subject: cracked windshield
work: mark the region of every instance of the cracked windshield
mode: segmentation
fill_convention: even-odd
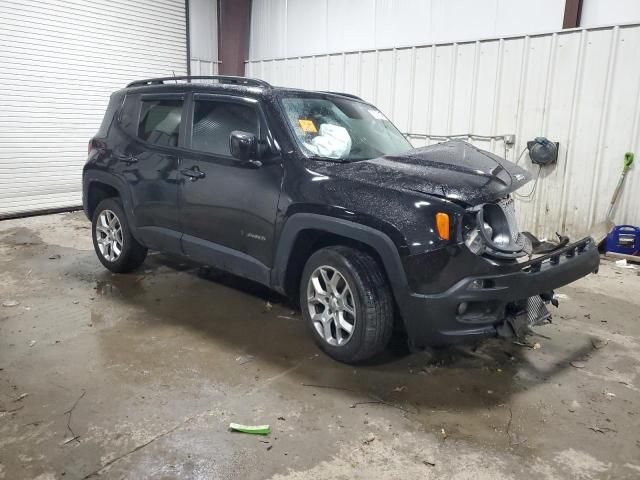
[[[371,159],[384,155],[398,154],[413,148],[409,142],[381,112],[372,106],[362,102],[335,97],[289,97],[282,100],[287,119],[295,134],[297,140],[302,149],[308,156],[339,161],[354,161]]]

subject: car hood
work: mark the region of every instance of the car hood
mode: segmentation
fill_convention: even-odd
[[[499,199],[521,187],[531,179],[529,172],[508,161],[489,152],[479,149],[464,141],[454,140],[442,143],[415,149],[399,155],[388,155],[369,160],[330,165],[322,169],[335,178],[346,178],[382,187],[397,188],[445,198],[464,204],[475,205]]]

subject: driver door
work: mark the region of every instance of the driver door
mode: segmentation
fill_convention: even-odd
[[[263,141],[266,137],[266,123],[256,100],[237,96],[204,94],[193,94],[188,110],[187,149],[181,156],[180,175],[180,216],[183,230],[182,245],[185,253],[198,261],[267,284],[271,262],[276,213],[283,173],[282,162],[268,162],[259,167],[241,162],[231,156],[229,146],[230,133],[236,130],[253,134]]]

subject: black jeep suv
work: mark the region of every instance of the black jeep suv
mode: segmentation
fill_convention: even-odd
[[[518,231],[511,193],[531,179],[527,171],[495,155],[458,140],[416,149],[377,108],[350,94],[277,88],[257,79],[219,76],[215,77],[174,77],[137,81],[112,94],[102,125],[88,147],[88,159],[83,172],[83,201],[86,214],[92,221],[93,242],[100,262],[112,272],[128,272],[141,265],[149,249],[178,254],[263,284],[300,302],[303,318],[316,342],[329,355],[343,362],[359,362],[385,349],[395,324],[404,328],[411,345],[416,348],[499,334],[521,335],[530,326],[550,320],[545,304],[553,300],[553,290],[597,270],[600,256],[591,237],[573,243],[563,242],[545,254],[536,254],[529,236]]]

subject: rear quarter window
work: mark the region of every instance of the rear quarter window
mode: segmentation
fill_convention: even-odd
[[[127,95],[125,99],[123,107],[121,110],[119,118],[119,126],[128,134],[135,137],[137,134],[138,123],[140,110],[140,100],[139,95]]]
[[[106,111],[104,115],[100,126],[97,133],[96,132],[96,137],[101,138],[105,138],[112,124],[117,111],[122,104],[122,100],[123,98],[122,94],[112,94],[109,101]]]

